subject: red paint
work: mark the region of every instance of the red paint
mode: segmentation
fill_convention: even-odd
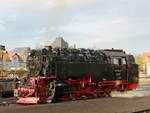
[[[130,84],[125,80],[109,81],[101,81],[97,83],[92,83],[91,76],[85,77],[84,75],[81,79],[63,78],[58,78],[61,79],[63,81],[68,83],[72,85],[69,86],[65,88],[69,91],[64,93],[64,95],[58,100],[66,101],[73,100],[77,100],[86,98],[103,97],[106,95],[104,94],[110,95],[110,93],[114,90],[120,91],[124,91],[126,89],[134,89],[138,87],[138,83],[134,83]],[[55,77],[31,77],[29,83],[30,87],[33,87],[31,88],[19,88],[18,91],[19,91],[23,94],[22,95],[21,97],[18,97],[18,99],[17,103],[31,104],[42,103],[46,103],[46,99],[48,99],[44,96],[46,93],[46,80],[50,80],[51,81],[57,78]],[[70,88],[73,88],[71,91]]]
[[[34,104],[38,103],[39,99],[40,101],[39,97],[23,97],[25,98],[19,97],[18,99],[20,100],[17,100],[17,103],[28,104]]]
[[[136,89],[138,87],[138,83],[130,83],[132,84],[128,84],[128,89]]]

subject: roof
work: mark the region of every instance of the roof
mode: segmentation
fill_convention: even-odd
[[[16,48],[10,51],[10,53],[25,53],[30,52],[30,48],[28,47],[19,47],[21,48]]]
[[[128,55],[122,50],[102,50],[102,52],[108,56],[115,56],[118,57],[116,56],[120,57],[124,57]]]
[[[150,53],[144,53],[141,55],[145,57],[150,56]]]
[[[22,61],[24,60],[20,57],[21,56],[16,53],[11,57],[14,58],[12,57],[17,57],[19,61],[23,62]]]

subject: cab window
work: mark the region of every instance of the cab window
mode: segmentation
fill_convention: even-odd
[[[126,64],[126,59],[124,58],[113,58],[112,61],[113,64],[120,65]]]

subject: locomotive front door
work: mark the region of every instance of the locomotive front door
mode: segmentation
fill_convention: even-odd
[[[126,58],[124,57],[113,57],[112,60],[112,62],[114,66],[114,75],[117,81],[118,80],[127,80],[127,67]]]

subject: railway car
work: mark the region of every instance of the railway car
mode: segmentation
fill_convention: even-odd
[[[32,50],[27,59],[27,66],[29,73],[27,77],[23,78],[14,91],[14,95],[18,98],[17,103],[25,103],[29,104],[44,103],[48,103],[61,100],[63,101],[93,98],[110,96],[110,93],[114,90],[118,91],[122,91],[136,89],[138,86],[138,65],[136,64],[132,55],[127,54],[122,50],[112,49],[102,50],[80,49],[69,49],[53,48],[49,46],[44,48],[40,50]]]
[[[4,97],[8,97],[13,96],[14,84],[14,79],[9,78],[5,78],[4,77],[0,78],[0,98]]]

